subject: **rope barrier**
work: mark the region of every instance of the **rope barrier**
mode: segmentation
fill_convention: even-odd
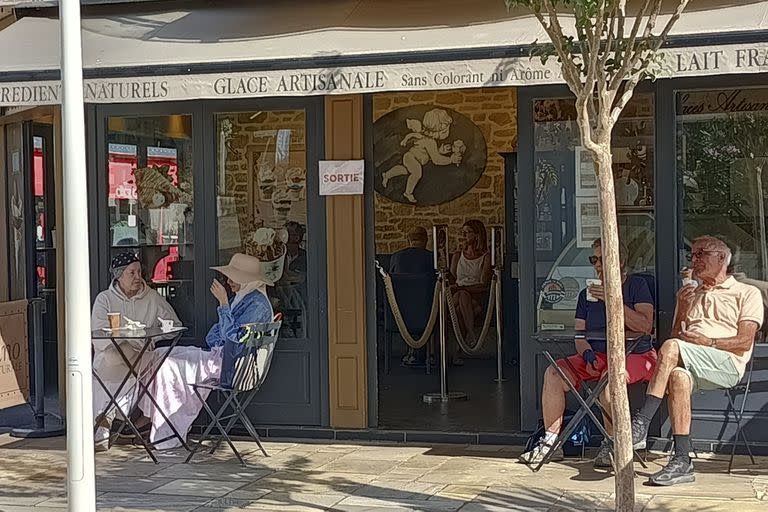
[[[451,293],[446,293],[446,301],[448,305],[448,309],[455,336],[459,345],[464,352],[468,354],[475,354],[480,352],[484,345],[491,323],[491,321],[494,316],[497,293],[497,287],[500,287],[501,281],[499,277],[500,270],[495,268],[491,280],[491,284],[489,292],[489,299],[484,321],[483,327],[479,336],[473,347],[468,345],[461,332],[453,296]]]
[[[440,291],[442,284],[442,276],[438,278],[435,287],[430,315],[424,331],[421,337],[417,340],[410,334],[404,320],[396,298],[390,275],[376,262],[376,266],[380,273],[384,282],[387,299],[399,332],[404,341],[412,348],[417,350],[425,346],[432,334],[438,315],[440,299]]]

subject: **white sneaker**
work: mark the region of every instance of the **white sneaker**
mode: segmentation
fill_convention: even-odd
[[[546,442],[543,436],[537,445],[531,450],[520,455],[519,460],[524,463],[530,465],[537,464],[549,453],[552,448],[552,445],[546,443]],[[549,462],[556,462],[564,460],[564,453],[561,447],[556,450],[549,459]]]
[[[99,426],[96,430],[94,438],[94,448],[95,452],[103,452],[109,450],[110,433],[110,429],[103,426]]]

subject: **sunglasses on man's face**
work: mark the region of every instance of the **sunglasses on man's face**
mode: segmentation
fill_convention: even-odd
[[[593,256],[589,256],[589,261],[591,265],[595,265],[598,262],[602,262],[602,258],[601,256],[597,256],[591,255]]]

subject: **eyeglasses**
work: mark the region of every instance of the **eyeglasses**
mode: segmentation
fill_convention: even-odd
[[[693,258],[697,258],[697,259],[701,258],[706,254],[724,254],[723,251],[715,250],[698,250],[696,251],[691,253],[691,257]]]
[[[602,262],[602,257],[600,256],[595,256],[593,255],[588,258],[591,265],[595,265],[598,262]]]

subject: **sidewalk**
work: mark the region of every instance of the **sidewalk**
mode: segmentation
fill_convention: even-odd
[[[231,512],[244,510],[384,512],[393,511],[451,511],[472,512],[612,510],[613,479],[609,473],[594,471],[590,461],[569,460],[562,464],[550,464],[537,473],[515,462],[519,447],[438,445],[430,446],[396,445],[336,444],[285,441],[263,443],[272,457],[264,458],[253,443],[237,443],[246,452],[250,467],[242,468],[231,453],[223,449],[214,456],[200,452],[194,464],[186,465],[180,452],[162,454],[161,464],[154,465],[139,448],[124,446],[97,455],[97,497],[99,511],[172,511]],[[647,471],[637,464],[638,511],[713,511],[764,512],[768,509],[768,457],[760,458],[757,466],[750,466],[747,457],[737,457],[735,475],[726,474],[726,456],[696,459],[697,482],[669,488],[643,486],[649,472],[655,472],[666,459],[653,453]],[[0,512],[61,512],[66,505],[66,468],[63,438],[40,440],[17,440],[5,435],[0,436]]]

